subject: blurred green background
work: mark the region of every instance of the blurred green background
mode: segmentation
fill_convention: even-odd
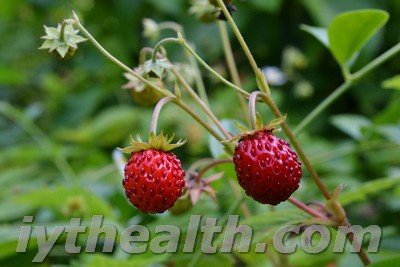
[[[147,134],[152,110],[135,104],[121,87],[126,82],[120,69],[107,60],[88,42],[80,44],[75,56],[68,60],[60,60],[37,48],[42,44],[43,25],[55,26],[75,10],[89,31],[114,55],[130,66],[138,65],[138,53],[143,46],[154,46],[156,40],[148,40],[142,36],[142,18],[152,18],[158,22],[173,21],[183,25],[188,38],[208,63],[229,79],[217,25],[204,24],[188,13],[190,2],[183,0],[124,0],[106,1],[84,0],[13,0],[0,3],[0,266],[30,266],[37,249],[33,241],[27,254],[15,254],[15,248],[23,215],[34,215],[38,225],[66,225],[71,217],[91,218],[92,214],[103,214],[107,221],[121,228],[137,223],[153,226],[164,223],[186,226],[192,213],[221,218],[235,199],[229,186],[229,180],[235,180],[233,168],[225,166],[217,171],[226,171],[225,178],[214,184],[218,194],[218,201],[214,202],[206,196],[187,214],[176,216],[168,214],[154,216],[139,214],[125,199],[118,170],[112,159],[113,149],[127,145],[130,134]],[[352,223],[364,225],[377,224],[384,228],[381,252],[370,257],[380,259],[398,254],[400,246],[400,84],[381,84],[400,72],[400,56],[385,64],[353,88],[309,126],[299,137],[301,142],[321,176],[332,190],[341,183],[345,186],[342,198]],[[326,27],[336,14],[353,9],[376,8],[388,11],[391,17],[387,24],[362,51],[354,66],[358,69],[400,41],[400,2],[396,0],[249,0],[236,2],[238,9],[234,16],[260,66],[277,66],[287,78],[285,84],[273,87],[272,92],[283,112],[288,113],[288,123],[294,126],[342,82],[340,69],[327,49],[311,36],[299,29],[300,24]],[[117,250],[109,254],[84,254],[69,255],[62,251],[63,243],[60,239],[59,245],[40,266],[146,266],[153,263],[162,266],[186,266],[192,256],[181,253],[153,255],[127,255]],[[177,107],[169,106],[162,113],[159,128],[167,132],[175,132],[178,138],[187,138],[187,145],[175,151],[186,168],[198,159],[219,155],[219,149],[206,133]],[[271,221],[272,214],[269,208],[245,199],[254,216],[245,220],[259,231],[257,239],[268,239],[276,226],[294,221],[293,216],[304,216],[285,203],[278,206],[279,221]],[[229,120],[241,117],[235,94],[204,71],[203,75],[212,106],[218,117]],[[351,254],[335,255],[328,251],[315,257],[301,252],[289,256],[289,262],[294,266],[360,266],[358,258]],[[196,266],[215,264],[219,266],[270,266],[271,262],[262,254],[241,254],[235,253],[202,256]],[[249,91],[257,88],[247,61],[235,39],[231,38],[234,53],[245,89]],[[294,195],[307,202],[322,199],[306,173],[301,187]],[[168,53],[173,61],[185,61],[181,48],[169,44]],[[273,115],[261,104],[258,108],[267,122]],[[164,31],[161,37],[174,36],[173,32]]]

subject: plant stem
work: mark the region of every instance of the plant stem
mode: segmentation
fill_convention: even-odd
[[[223,1],[224,0],[216,0],[218,4],[228,21],[231,27],[243,49],[250,63],[257,78],[258,85],[260,86],[260,90],[263,92],[262,97],[263,101],[269,106],[273,113],[276,118],[282,117],[281,113],[279,109],[276,104],[271,97],[269,87],[264,75],[262,73],[258,67],[245,41],[232,17],[228,11]],[[294,134],[291,130],[286,122],[282,122],[282,126],[287,136],[297,151],[299,155],[318,188],[324,196],[331,204],[336,216],[337,222],[342,224],[343,220],[347,220],[346,214],[341,204],[334,198],[330,194],[327,188],[318,175],[316,171],[311,164],[308,158],[298,142]],[[361,259],[364,263],[364,260],[360,254]],[[364,253],[365,256],[368,260],[368,256]]]
[[[297,199],[293,197],[291,197],[287,200],[291,203],[300,209],[304,211],[314,217],[319,218],[326,219],[326,216],[325,216],[317,211],[311,208],[302,202]]]
[[[211,110],[202,100],[195,92],[193,89],[179,73],[174,69],[171,69],[172,72],[183,86],[186,90],[199,105],[211,120],[218,128],[228,139],[232,137],[232,135],[228,132],[225,129],[221,123]]]
[[[161,88],[144,78],[136,72],[131,69],[123,63],[109,53],[105,48],[101,46],[95,38],[88,32],[84,26],[80,24],[79,20],[75,14],[75,24],[80,30],[97,49],[107,58],[124,70],[131,74],[138,79],[147,85],[161,93],[162,95],[167,96],[175,97],[175,95],[169,91]],[[219,141],[225,140],[206,122],[203,119],[181,100],[177,99],[173,102],[175,103],[201,125],[213,136]],[[223,143],[224,146],[229,153],[233,154],[233,148],[229,144]]]
[[[156,62],[157,58],[158,51],[160,50],[162,46],[168,43],[176,43],[181,44],[182,42],[181,40],[177,38],[174,38],[170,37],[172,38],[167,38],[163,39],[156,44],[153,51],[152,60],[154,62]]]
[[[350,79],[353,81],[356,81],[364,77],[372,71],[393,57],[398,53],[400,52],[400,43],[398,43],[387,51],[382,54],[358,71],[353,74],[350,75]]]
[[[372,61],[364,67],[358,71],[353,74],[348,75],[348,79],[341,85],[336,89],[316,107],[301,121],[295,129],[294,132],[296,135],[300,132],[306,127],[319,115],[332,104],[342,95],[351,88],[351,86],[363,78],[374,70],[379,66],[400,52],[400,43],[399,43]]]
[[[257,127],[257,117],[256,108],[257,96],[262,92],[258,91],[253,91],[255,92],[252,92],[249,98],[249,104],[248,109],[250,113],[250,120],[252,129],[255,130]]]
[[[348,80],[340,86],[335,90],[326,98],[300,122],[294,130],[294,134],[297,135],[328,107],[334,102],[350,88],[352,84],[351,80]]]
[[[282,124],[282,128],[284,129],[285,133],[295,148],[303,162],[306,168],[309,172],[313,180],[321,192],[327,200],[331,200],[332,197],[327,188],[323,183],[315,170],[312,166],[308,158],[291,130],[285,120]],[[280,111],[275,103],[269,95],[262,94],[261,96],[263,100],[269,107],[276,118],[283,117]]]
[[[185,48],[187,50],[192,54],[199,63],[201,65],[208,71],[216,77],[223,83],[232,88],[241,94],[246,97],[249,97],[249,93],[244,90],[236,85],[227,80],[218,73],[203,60],[186,42],[183,42],[182,44]]]
[[[158,118],[159,118],[160,112],[164,105],[171,101],[172,101],[176,98],[174,97],[164,97],[158,102],[154,109],[152,116],[150,127],[150,134],[152,134],[156,135]]]
[[[185,53],[188,57],[188,60],[195,73],[195,81],[197,90],[199,93],[201,99],[209,106],[209,103],[207,93],[205,87],[199,67],[195,58],[186,50],[185,49]],[[183,37],[185,39],[186,39],[183,27],[180,25],[174,22],[163,22],[159,24],[159,28],[162,29],[170,29],[174,31],[178,34],[180,33]]]
[[[250,50],[241,33],[233,19],[230,13],[227,9],[223,1],[224,0],[216,0],[223,13],[227,19],[228,22],[231,28],[239,42],[245,54],[248,59],[251,66],[253,70],[256,75],[257,81],[263,93],[269,94],[270,92],[269,86],[266,80],[265,76],[259,68]]]
[[[170,29],[176,32],[183,32],[183,30],[180,24],[170,21],[165,21],[167,22],[162,22],[158,24],[159,30]]]
[[[228,69],[231,77],[234,84],[240,88],[242,88],[242,85],[239,74],[234,57],[232,49],[229,38],[228,32],[224,22],[220,21],[218,21],[218,25],[222,43]],[[244,119],[249,123],[251,122],[248,119],[248,111],[245,98],[244,96],[237,92],[237,96],[242,110]]]

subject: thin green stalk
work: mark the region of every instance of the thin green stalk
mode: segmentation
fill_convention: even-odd
[[[183,42],[182,44],[185,48],[187,50],[194,56],[199,63],[201,65],[208,71],[216,77],[223,83],[232,88],[241,94],[246,97],[249,97],[249,93],[244,90],[236,85],[227,80],[223,77],[205,62],[186,42]]]
[[[260,87],[260,90],[264,93],[269,94],[270,92],[269,86],[266,80],[265,76],[259,68],[250,50],[241,33],[233,19],[230,13],[227,9],[223,1],[224,0],[216,0],[223,13],[227,19],[228,22],[231,28],[239,42],[245,54],[248,59],[251,66],[253,70],[256,75],[257,81]]]
[[[87,38],[103,55],[121,68],[125,71],[131,74],[142,82],[161,93],[162,95],[167,96],[175,96],[169,91],[161,88],[144,78],[138,73],[134,71],[123,63],[113,56],[103,47],[101,45],[86,29],[79,21],[77,17],[75,19],[75,24],[76,26]]]
[[[206,122],[196,113],[193,110],[193,109],[183,102],[181,100],[177,99],[174,103],[175,103],[186,112],[195,120],[201,125],[217,140],[222,143],[223,147],[224,146],[228,153],[232,154],[234,153],[234,149],[228,144],[225,142],[221,142],[225,140]]]
[[[295,129],[294,132],[296,135],[302,131],[306,127],[320,114],[336,101],[336,100],[351,88],[351,86],[363,78],[374,70],[379,66],[396,55],[396,54],[400,52],[400,43],[399,43],[381,55],[361,69],[353,74],[349,74],[347,80],[340,86],[336,89],[316,107],[301,121]]]
[[[86,29],[79,21],[79,20],[75,13],[74,15],[75,24],[80,30],[88,39],[104,56],[124,70],[130,73],[135,77],[147,85],[153,88],[158,91],[164,96],[170,96],[175,97],[175,95],[169,91],[161,88],[144,78],[136,72],[131,69],[123,63],[109,53],[105,48],[101,46],[98,42]],[[219,141],[225,140],[206,122],[186,104],[181,100],[177,100],[173,101],[181,108],[185,111],[195,120],[201,125],[213,136]],[[233,148],[224,142],[223,144],[229,153],[233,154]]]
[[[319,115],[328,107],[333,103],[350,88],[352,84],[351,80],[348,80],[335,90],[326,98],[321,102],[319,103],[317,107],[308,114],[297,126],[294,130],[294,134],[297,135],[306,127]]]
[[[236,64],[233,53],[229,38],[228,32],[224,22],[220,21],[218,21],[218,25],[222,43],[228,69],[232,80],[234,84],[240,88],[243,88],[241,82],[240,77]],[[241,108],[244,119],[249,123],[250,123],[249,119],[248,118],[249,112],[247,108],[246,101],[245,97],[239,93],[237,92],[236,92]]]
[[[264,75],[258,67],[245,41],[231,15],[228,11],[223,1],[221,0],[216,0],[219,6],[230,24],[250,63],[257,78],[257,81],[261,91],[263,92],[262,97],[263,101],[270,107],[275,117],[279,118],[282,117],[281,112],[271,97],[269,87]],[[301,147],[292,131],[289,127],[286,122],[282,122],[282,126],[287,136],[297,151],[299,155],[314,181],[318,188],[324,196],[331,204],[336,216],[338,223],[342,223],[347,220],[346,214],[341,204],[331,196],[327,188],[318,175],[316,171],[311,164],[308,158]],[[359,256],[363,263],[367,265],[369,261],[368,257],[363,250],[359,255]]]
[[[372,71],[393,57],[398,53],[400,52],[400,43],[398,43],[387,51],[379,56],[364,67],[358,71],[353,74],[350,75],[350,79],[354,81],[356,81],[364,77]]]
[[[228,132],[227,132],[221,123],[211,110],[200,98],[191,87],[179,73],[174,69],[172,69],[172,73],[176,76],[178,80],[183,86],[186,90],[199,105],[210,119],[227,138],[229,139],[233,136]]]
[[[156,63],[158,51],[162,48],[161,47],[168,43],[176,43],[180,44],[183,42],[180,39],[171,37],[172,38],[167,38],[163,39],[160,41],[155,45],[152,57],[152,61]]]
[[[209,103],[207,93],[205,87],[199,67],[196,60],[195,59],[192,55],[185,50],[185,53],[188,57],[189,63],[193,69],[195,73],[195,81],[197,90],[199,93],[201,99],[209,106]],[[186,40],[185,35],[183,27],[177,23],[173,22],[163,22],[159,24],[159,28],[162,30],[163,29],[170,29],[174,31],[178,34],[180,33],[183,37]]]

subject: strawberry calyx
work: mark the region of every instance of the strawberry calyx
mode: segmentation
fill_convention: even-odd
[[[250,129],[246,126],[237,121],[234,122],[235,126],[239,129],[240,133],[236,135],[230,139],[223,141],[225,143],[230,143],[239,140],[244,137],[250,135],[252,135],[260,131],[277,132],[281,131],[280,130],[280,125],[285,121],[287,116],[286,114],[283,116],[275,119],[270,122],[266,125],[263,125],[262,120],[262,119],[259,113],[257,113],[257,119],[256,128],[254,129]]]
[[[130,146],[120,149],[121,151],[125,153],[129,153],[138,152],[144,150],[153,149],[165,151],[169,151],[185,144],[187,140],[181,140],[181,138],[178,142],[174,143],[171,143],[174,138],[174,134],[170,137],[167,136],[162,133],[158,135],[152,132],[150,134],[148,142],[142,141],[141,136],[137,135],[136,139],[131,138]]]

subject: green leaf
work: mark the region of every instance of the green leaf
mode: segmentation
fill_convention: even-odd
[[[326,28],[309,26],[310,25],[304,25],[304,24],[300,26],[300,29],[312,35],[313,36],[324,45],[329,49],[330,45],[329,46],[329,41],[328,32]]]
[[[400,75],[397,75],[393,77],[385,80],[385,81],[382,82],[381,86],[385,89],[391,89],[400,90]]]
[[[333,19],[328,29],[329,40],[331,51],[341,66],[346,66],[350,60],[354,58],[357,54],[372,37],[387,21],[389,17],[388,13],[381,10],[368,9],[364,10],[361,10],[346,12],[339,15]]]
[[[357,140],[360,140],[364,138],[362,131],[365,127],[367,127],[371,125],[371,121],[368,119],[362,116],[349,114],[344,114],[342,115],[338,115],[331,118],[331,123],[336,127],[353,138]]]
[[[400,177],[389,177],[387,178],[383,178],[364,183],[350,190],[344,192],[340,195],[339,199],[342,204],[345,205],[364,200],[371,195],[376,194],[382,191],[392,188],[400,183]]]

